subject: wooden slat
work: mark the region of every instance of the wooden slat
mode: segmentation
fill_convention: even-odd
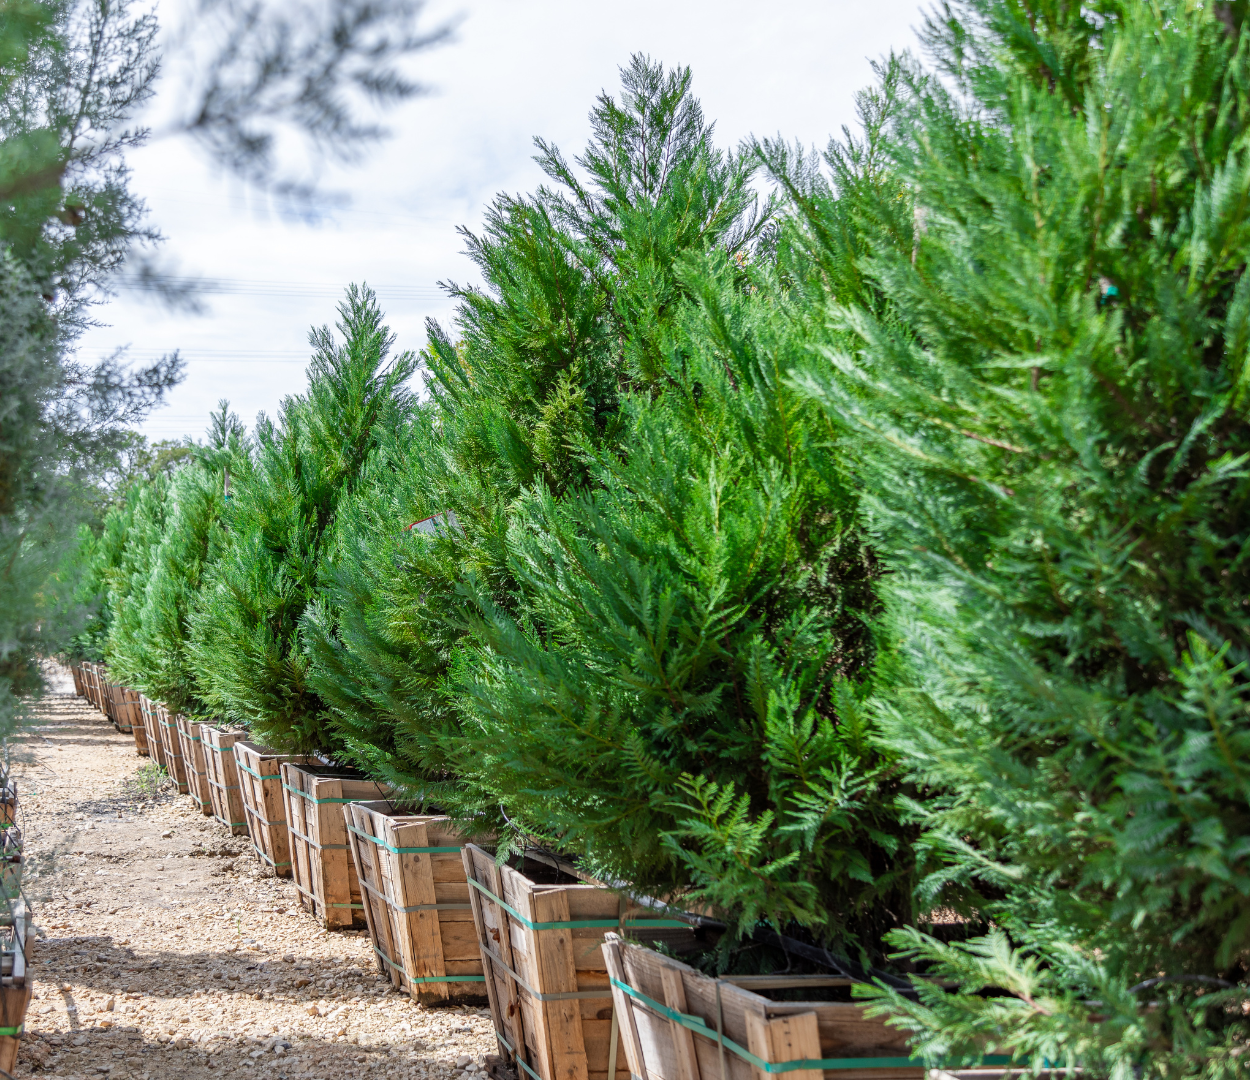
[[[802,1060],[816,1060],[822,1057],[816,1013],[809,1011],[790,1016],[767,1019],[752,1013],[746,1014],[747,1048],[756,1056],[771,1064]],[[819,1069],[803,1069],[785,1073],[786,1077],[795,1080],[823,1080],[823,1071]],[[753,1070],[755,1080],[770,1080],[770,1074],[756,1066]]]

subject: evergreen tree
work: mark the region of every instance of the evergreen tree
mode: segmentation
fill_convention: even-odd
[[[277,746],[302,750],[334,748],[324,705],[307,678],[308,662],[299,637],[299,619],[315,596],[325,552],[325,539],[341,502],[352,494],[370,455],[386,431],[402,423],[414,404],[407,384],[416,369],[416,358],[408,351],[390,359],[394,337],[382,323],[382,313],[371,290],[352,286],[339,308],[341,345],[327,326],[309,333],[313,349],[307,393],[284,398],[278,423],[258,422],[254,466],[246,477],[233,481],[226,523],[230,539],[198,593],[191,617],[190,663],[201,701],[212,711],[250,727],[258,738]]]
[[[209,713],[191,668],[188,652],[190,614],[202,582],[229,542],[223,525],[228,483],[246,483],[250,468],[250,444],[243,425],[223,400],[211,415],[207,442],[195,448],[194,459],[174,472],[170,487],[170,505],[162,538],[151,558],[149,574],[138,614],[138,633],[143,661],[133,684],[174,711],[207,717]]]
[[[315,688],[334,707],[337,723],[357,760],[413,793],[484,815],[474,820],[499,823],[498,808],[457,783],[459,715],[442,685],[475,608],[462,586],[468,578],[503,608],[512,606],[515,588],[506,544],[515,499],[538,484],[557,495],[593,484],[583,447],[616,449],[625,431],[619,404],[623,391],[660,384],[658,363],[687,291],[674,269],[681,256],[720,248],[737,255],[761,239],[769,220],[751,191],[752,164],[714,148],[713,131],[689,91],[691,74],[636,56],[622,73],[623,97],[601,96],[591,114],[592,142],[578,161],[591,179],[579,181],[557,149],[538,141],[539,161],[556,186],[529,197],[498,196],[488,213],[483,235],[463,234],[488,289],[449,288],[460,300],[458,345],[432,323],[425,359],[431,400],[408,427],[385,444],[349,512],[340,515],[326,585],[335,613],[314,606],[306,622]],[[404,529],[427,518],[431,533]]]
[[[897,783],[890,761],[876,751],[862,701],[874,658],[869,629],[877,568],[856,527],[856,496],[831,453],[819,413],[784,381],[808,344],[766,264],[746,271],[720,254],[682,264],[681,279],[692,296],[669,348],[662,395],[636,394],[623,401],[626,453],[584,450],[596,482],[590,490],[561,499],[539,485],[520,499],[508,536],[509,566],[519,594],[510,613],[481,591],[471,657],[456,667],[451,684],[466,718],[457,753],[467,784],[505,805],[512,823],[558,848],[581,854],[592,871],[648,891],[708,906],[748,934],[760,919],[817,933],[840,952],[857,949],[876,960],[881,932],[911,918],[912,856],[893,807]]]
[[[893,102],[866,142],[832,153],[835,187],[820,198],[809,172],[787,174],[804,227],[795,243],[847,268],[824,307],[834,327],[820,357],[800,367],[797,382],[828,411],[863,489],[874,545],[892,572],[882,579],[883,639],[895,663],[891,686],[874,701],[886,747],[909,764],[927,866],[919,900],[993,918],[992,936],[952,948],[912,931],[892,940],[959,988],[924,987],[919,1003],[891,1000],[935,1057],[1005,1050],[1117,1077],[1243,1075],[1250,915],[1246,562],[1250,434],[1245,417],[1250,169],[1245,141],[1250,65],[1244,6],[975,0],[946,7],[926,25],[935,72],[896,62],[873,100]],[[856,242],[846,247],[839,223],[852,223]]]

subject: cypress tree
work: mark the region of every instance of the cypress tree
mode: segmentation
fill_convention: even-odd
[[[373,291],[352,286],[339,307],[341,344],[327,326],[309,333],[313,349],[307,393],[284,398],[277,424],[261,420],[256,429],[255,467],[234,485],[226,522],[230,540],[198,593],[191,619],[190,665],[202,700],[210,710],[250,727],[258,738],[277,746],[303,750],[335,748],[324,704],[307,679],[308,663],[300,638],[299,621],[317,592],[326,538],[341,502],[350,495],[384,432],[401,423],[413,404],[407,383],[415,370],[415,357],[408,351],[390,358],[394,337],[385,326]]]
[[[883,638],[895,662],[893,684],[873,702],[886,746],[908,764],[926,861],[919,899],[994,920],[993,934],[960,947],[904,931],[891,940],[958,988],[923,987],[920,1002],[891,1001],[933,1057],[1008,1049],[1033,1062],[1078,1063],[1097,1075],[1242,1076],[1250,919],[1246,562],[1250,435],[1245,416],[1250,184],[1245,147],[1250,61],[1243,4],[976,2],[952,4],[926,25],[934,72],[896,61],[875,97],[892,104],[869,142],[831,154],[838,219],[822,214],[820,199],[797,199],[801,245],[852,266],[857,278],[822,305],[833,327],[819,358],[801,365],[796,378],[834,422],[863,489],[874,544],[892,572],[882,580]],[[858,247],[848,253],[834,239],[838,220],[855,223]],[[812,178],[793,169],[785,181],[802,195]],[[893,181],[874,184],[870,163],[884,163]]]
[[[753,163],[715,148],[712,130],[690,90],[691,74],[635,55],[623,73],[620,100],[603,93],[591,113],[592,141],[577,161],[590,179],[582,182],[558,150],[538,139],[538,160],[553,183],[530,196],[498,196],[480,235],[464,232],[470,255],[486,280],[486,290],[448,286],[459,299],[457,343],[435,324],[424,356],[431,402],[386,444],[350,512],[340,515],[325,585],[335,612],[316,605],[305,620],[315,687],[334,708],[337,723],[355,759],[411,792],[498,824],[498,806],[457,782],[460,715],[443,682],[452,664],[470,662],[461,645],[475,607],[463,585],[467,579],[505,609],[516,601],[507,541],[515,500],[537,484],[558,495],[594,484],[583,447],[616,449],[625,431],[621,393],[662,384],[660,361],[688,291],[674,268],[683,255],[720,248],[740,256],[764,236],[771,208],[760,209],[751,188]],[[430,534],[405,527],[426,519]]]

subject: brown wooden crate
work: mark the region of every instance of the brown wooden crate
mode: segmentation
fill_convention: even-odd
[[[76,697],[84,697],[85,693],[82,668],[81,664],[75,663],[70,665],[70,669],[73,680]]]
[[[188,791],[198,806],[202,814],[212,817],[213,811],[210,790],[207,778],[204,749],[200,732],[201,724],[191,720],[183,714],[175,714],[176,731],[187,779]]]
[[[157,729],[160,737],[167,772],[177,785],[179,793],[186,795],[189,791],[189,783],[177,730],[176,714],[171,715],[166,706],[158,702],[155,709]]]
[[[512,1060],[516,1054],[524,1055],[524,1064],[543,1080],[607,1080],[612,1061],[610,1030],[612,999],[602,947],[605,935],[622,921],[641,926],[655,914],[600,884],[575,875],[571,867],[559,869],[527,857],[512,860],[516,865],[498,866],[492,853],[470,843],[462,851],[468,880],[479,884],[469,889],[476,931],[491,994],[491,1010],[501,1054]],[[618,1036],[612,1080],[629,1080],[629,1068]],[[532,924],[580,922],[609,921],[614,925],[541,928]]]
[[[236,742],[246,738],[246,732],[240,730],[230,731],[219,729],[208,723],[201,723],[202,746],[205,754],[205,773],[209,788],[214,818],[231,829],[232,834],[240,835],[248,831],[233,748]]]
[[[285,762],[281,766],[282,792],[289,833],[291,873],[303,907],[328,929],[366,923],[358,877],[350,852],[343,806],[351,801],[384,799],[390,792],[385,785],[366,779],[363,773],[316,764]]]
[[[248,832],[258,859],[280,877],[291,877],[291,863],[289,833],[281,786],[280,768],[283,763],[314,763],[315,759],[298,755],[286,755],[261,745],[242,740],[235,742],[234,751]]]
[[[909,1058],[906,1032],[864,1015],[864,1007],[853,1003],[810,1001],[773,1002],[764,990],[757,992],[706,976],[679,961],[610,934],[603,949],[611,976],[669,1009],[702,1019],[711,1032],[720,1024],[725,1036],[769,1063],[808,1059]],[[614,987],[613,996],[630,1073],[653,1080],[719,1080],[722,1074],[721,1054],[716,1039],[688,1029]],[[858,1069],[798,1070],[784,1074],[788,1080],[924,1080],[923,1065]],[[724,1055],[725,1080],[766,1080],[771,1075],[728,1050]],[[770,980],[771,989],[780,989],[784,979]],[[791,981],[798,987],[811,980],[798,978]]]
[[[88,662],[83,665],[87,678],[88,701],[99,711],[103,711],[103,707],[101,691],[101,666],[93,662]]]
[[[116,729],[123,734],[131,734],[135,723],[142,723],[139,692],[117,684],[110,684],[111,715]]]
[[[408,848],[459,847],[464,841],[446,816],[406,814],[385,801],[347,803],[342,809],[354,863],[360,883],[365,915],[380,972],[422,1004],[439,1004],[481,1001],[486,994],[480,957],[466,917],[471,915],[467,897],[454,893],[446,900],[434,880],[433,859],[445,854],[403,850]],[[443,883],[467,888],[462,868],[459,883]]]
[[[140,706],[145,734],[146,749],[149,757],[164,769],[166,763],[163,743],[160,736],[160,723],[156,703],[144,695],[140,700]]]

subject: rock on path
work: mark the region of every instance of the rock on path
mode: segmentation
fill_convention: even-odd
[[[37,723],[12,745],[26,855],[26,892],[36,911],[35,989],[16,1075],[120,1080],[194,1080],[201,1077],[254,1077],[260,1080],[470,1080],[496,1048],[486,1010],[419,1007],[378,975],[367,933],[360,931],[326,933],[301,911],[291,882],[263,876],[248,843],[199,813],[111,723],[62,685],[67,692],[49,694],[40,707]]]

